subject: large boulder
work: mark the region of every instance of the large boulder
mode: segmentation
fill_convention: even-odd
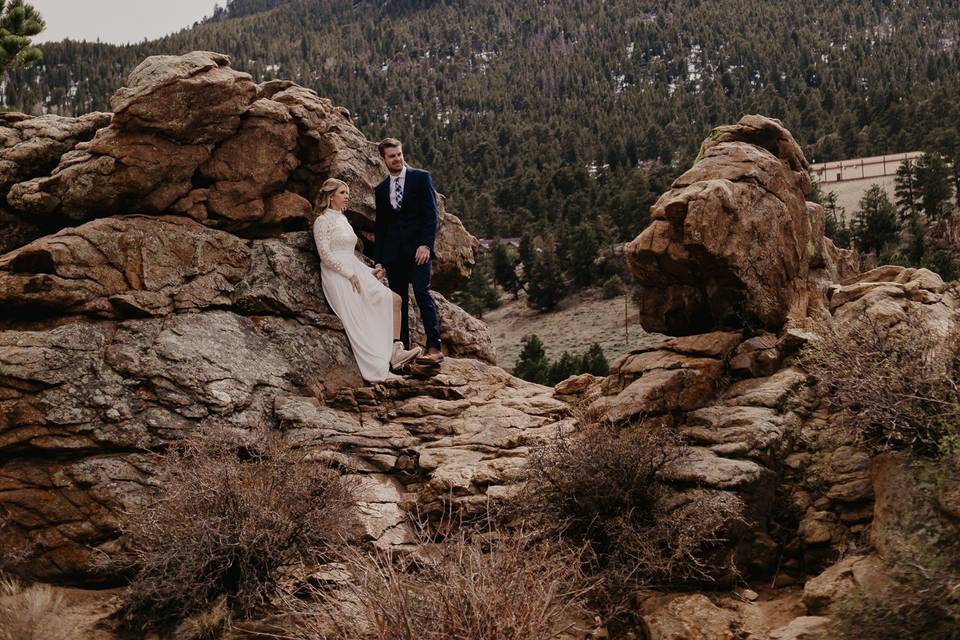
[[[819,207],[808,207],[804,197],[810,186],[807,163],[798,144],[779,121],[759,116],[744,116],[737,125],[717,128],[703,144],[699,158],[651,208],[651,225],[627,246],[626,253],[641,294],[641,321],[646,329],[675,335],[697,333],[717,328],[764,327],[777,331],[789,317],[804,317],[814,295],[809,278],[811,266],[823,264],[823,215]]]
[[[291,82],[273,81],[257,86],[248,74],[231,69],[227,55],[196,51],[182,56],[152,56],[136,68],[110,101],[114,114],[91,114],[80,119],[39,121],[32,127],[13,117],[3,141],[9,149],[0,151],[0,181],[10,210],[28,223],[50,230],[112,215],[173,213],[188,216],[207,226],[260,237],[305,227],[311,219],[312,205],[324,179],[338,176],[351,186],[351,203],[346,215],[370,247],[374,214],[373,188],[385,174],[374,145],[352,124],[348,111]],[[441,197],[433,287],[448,293],[469,276],[478,242],[455,216],[446,211]]]

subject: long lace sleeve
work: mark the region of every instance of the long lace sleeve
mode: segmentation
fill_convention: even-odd
[[[321,216],[315,221],[313,229],[315,242],[321,259],[322,267],[333,270],[348,279],[354,275],[345,264],[336,258],[332,250],[331,241],[335,230],[335,226],[332,221]]]

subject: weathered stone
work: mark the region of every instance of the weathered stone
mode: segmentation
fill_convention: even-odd
[[[869,534],[870,542],[882,558],[893,561],[899,558],[914,558],[919,554],[935,552],[932,548],[940,549],[955,548],[960,542],[960,528],[952,518],[939,507],[937,498],[938,486],[956,486],[958,480],[956,476],[945,475],[945,471],[931,463],[914,460],[902,453],[889,453],[877,457],[872,463],[870,472],[875,498],[874,515]]]
[[[772,468],[782,459],[785,448],[784,438],[791,425],[791,418],[764,407],[729,407],[721,405],[713,405],[688,413],[686,424],[680,431],[688,441],[709,447],[711,451],[722,456],[752,458]]]
[[[791,367],[783,369],[771,376],[764,378],[747,379],[731,385],[722,395],[724,404],[735,406],[753,406],[777,409],[782,408],[792,393],[806,381],[806,375],[797,369]]]
[[[769,636],[770,640],[831,640],[830,618],[821,616],[803,616],[795,619],[785,626],[770,632]]]
[[[773,473],[768,469],[752,461],[731,459],[719,456],[707,449],[692,447],[690,456],[668,464],[661,472],[661,476],[667,481],[684,484],[696,485],[725,490],[751,491],[761,489],[772,488]]]
[[[94,112],[76,118],[64,117],[51,114],[32,116],[19,113],[0,113],[0,196],[4,196],[13,184],[39,176],[46,175],[56,167],[64,153],[70,151],[77,143],[90,140],[98,129],[109,125],[112,117],[110,113]]]
[[[836,603],[846,596],[854,595],[856,589],[868,595],[880,595],[895,584],[878,557],[872,556],[851,556],[830,567],[818,576],[807,581],[804,587],[804,603],[811,614],[826,612],[830,606]]]
[[[797,143],[779,121],[747,115],[737,125],[717,128],[704,143],[700,157],[693,167],[675,181],[672,190],[662,196],[651,210],[652,224],[627,246],[626,253],[641,294],[641,322],[647,330],[678,334],[698,333],[717,327],[743,327],[747,321],[778,330],[789,317],[804,317],[812,293],[807,279],[812,263],[821,252],[823,220],[808,212],[804,197],[810,185],[806,172],[807,164]]]
[[[737,630],[738,617],[736,613],[716,606],[704,594],[668,596],[648,599],[643,608],[642,622],[648,639],[652,640],[734,640],[738,637]]]
[[[637,378],[612,399],[599,398],[607,408],[606,417],[616,423],[642,415],[666,413],[675,410],[690,410],[703,406],[712,394],[715,383],[722,371],[722,363],[711,359],[695,359],[673,355],[669,362],[646,370]]]
[[[0,209],[0,256],[12,250],[22,246],[42,236],[44,232],[36,225],[28,222],[15,215]]]
[[[234,133],[240,125],[241,115],[253,100],[257,90],[249,74],[238,72],[229,67],[230,57],[217,53],[197,51],[180,56],[150,56],[132,71],[125,86],[118,90],[111,99],[115,125],[127,131],[143,131],[162,134],[184,144],[199,144],[218,143]]]

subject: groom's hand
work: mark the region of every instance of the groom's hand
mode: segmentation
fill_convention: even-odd
[[[415,263],[418,265],[422,265],[429,261],[430,257],[430,251],[428,246],[422,245],[417,248],[415,256]]]

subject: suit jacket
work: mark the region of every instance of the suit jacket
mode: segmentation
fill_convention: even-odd
[[[430,249],[431,259],[435,257],[434,248],[438,219],[436,196],[430,172],[407,167],[401,206],[398,211],[391,206],[389,193],[390,183],[389,175],[375,187],[375,202],[376,206],[374,260],[381,264],[395,263],[408,260],[412,261],[419,246],[426,246]]]

